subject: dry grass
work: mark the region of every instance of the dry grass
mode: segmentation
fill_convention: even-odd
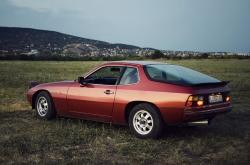
[[[97,65],[100,62],[32,62],[14,61],[16,62],[4,61],[0,61],[0,133],[0,164],[101,164],[212,164],[249,164],[250,154],[250,65],[250,60],[184,60],[180,61],[169,61],[173,63],[181,64],[214,76],[220,79],[231,81],[230,86],[232,90],[233,102],[233,111],[226,115],[218,116],[210,126],[206,127],[168,127],[165,132],[162,138],[158,140],[144,140],[138,139],[131,135],[127,127],[116,126],[94,122],[74,119],[59,118],[52,121],[46,121],[38,120],[26,101],[25,95],[27,88],[27,83],[32,80],[37,80],[42,82],[73,79]]]

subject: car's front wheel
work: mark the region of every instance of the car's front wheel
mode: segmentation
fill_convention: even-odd
[[[42,119],[49,119],[47,120],[54,118],[56,115],[56,111],[53,104],[53,101],[48,93],[44,91],[41,92],[37,95],[35,104],[37,116]]]
[[[145,103],[141,104],[139,104],[133,107],[129,115],[129,126],[131,130],[137,137],[142,138],[156,138],[160,136],[162,132],[163,127],[163,123],[160,115],[155,107],[149,104]]]

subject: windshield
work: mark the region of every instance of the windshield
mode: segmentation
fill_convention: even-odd
[[[220,83],[221,81],[217,79],[199,72],[193,70],[188,68],[176,65],[166,64],[153,64],[149,65],[146,65],[145,68],[146,73],[150,78],[152,80],[170,83],[181,85],[193,85],[205,83]]]

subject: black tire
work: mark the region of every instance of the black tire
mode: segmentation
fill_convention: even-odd
[[[41,119],[45,119],[50,120],[56,117],[56,110],[55,110],[53,101],[51,97],[48,92],[43,91],[39,93],[36,98],[35,105],[36,112],[37,116]],[[42,104],[41,102],[43,102],[43,106]],[[48,104],[45,104],[46,103]],[[48,106],[45,106],[46,105]]]
[[[163,126],[163,122],[161,116],[158,111],[157,108],[150,104],[144,103],[140,104],[139,104],[133,107],[129,115],[129,127],[132,132],[139,138],[158,138],[162,134]],[[138,118],[139,116],[144,116],[142,115],[148,116],[147,119],[142,117],[141,118],[139,121]],[[142,129],[146,129],[145,131]],[[142,124],[145,123],[147,124]],[[154,124],[149,124],[152,123]]]

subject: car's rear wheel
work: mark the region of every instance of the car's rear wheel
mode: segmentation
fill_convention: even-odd
[[[152,105],[145,103],[141,104],[139,104],[133,107],[129,115],[129,126],[131,130],[137,137],[142,138],[157,138],[161,135],[163,127],[163,123],[161,117],[156,108]]]
[[[41,92],[37,95],[35,104],[37,116],[42,119],[47,119],[49,120],[55,118],[56,114],[56,111],[54,107],[53,101],[49,94],[47,92],[43,91]]]

